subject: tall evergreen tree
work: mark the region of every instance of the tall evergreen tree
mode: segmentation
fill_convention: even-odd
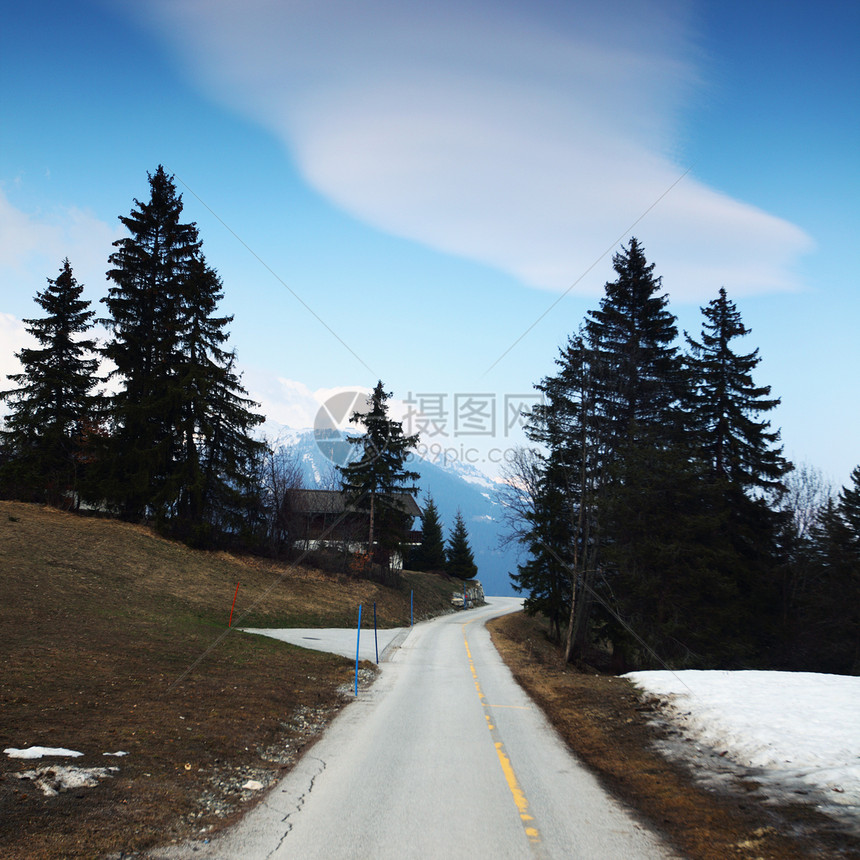
[[[106,496],[118,504],[124,516],[139,519],[148,509],[161,519],[166,519],[175,500],[175,429],[181,425],[181,406],[184,396],[177,370],[182,361],[180,345],[188,302],[187,291],[191,268],[201,246],[196,225],[181,222],[182,201],[171,178],[160,164],[155,173],[149,175],[150,199],[142,203],[135,198],[132,213],[119,219],[130,235],[115,242],[107,276],[112,284],[104,301],[111,316],[100,321],[114,334],[105,346],[105,356],[116,366],[111,376],[119,382],[119,389],[111,399],[111,414],[114,425],[110,451],[105,460],[103,477]]]
[[[523,607],[530,614],[540,613],[549,620],[551,637],[560,642],[563,625],[569,622],[575,576],[582,573],[576,567],[576,552],[577,536],[575,532],[576,519],[570,508],[578,499],[569,484],[569,473],[557,462],[551,452],[542,469],[540,483],[533,508],[527,515],[530,529],[521,538],[530,554],[525,563],[518,566],[517,574],[510,574],[515,591],[528,593]]]
[[[0,393],[0,398],[8,401],[10,412],[0,433],[7,461],[3,476],[20,495],[54,504],[66,504],[77,496],[84,460],[82,440],[95,421],[97,400],[93,392],[98,380],[94,341],[80,336],[92,327],[90,303],[82,298],[83,286],[77,283],[69,262],[66,258],[56,279],[47,278],[48,288],[37,294],[35,301],[47,314],[42,318],[24,320],[28,331],[41,345],[36,348],[26,348],[15,354],[23,366],[22,372],[8,377],[18,388]]]
[[[253,411],[259,405],[248,398],[235,369],[235,352],[223,349],[229,337],[226,327],[234,317],[216,316],[217,307],[224,295],[220,278],[199,256],[191,264],[186,293],[186,324],[181,334],[179,356],[176,372],[184,395],[181,404],[181,422],[175,437],[175,517],[187,528],[199,530],[201,524],[217,533],[248,526],[248,516],[255,508],[256,495],[259,491],[254,465],[265,449],[264,443],[252,437],[253,429],[264,419]]]
[[[629,245],[612,258],[617,280],[606,283],[599,309],[590,312],[585,323],[586,341],[593,355],[596,411],[601,423],[600,433],[617,450],[624,445],[644,440],[646,444],[664,443],[679,424],[679,405],[685,382],[680,354],[674,343],[678,334],[675,317],[668,309],[668,295],[660,294],[662,279],[654,274],[655,265],[646,261],[644,250],[636,238],[631,238]]]
[[[700,533],[701,506],[690,470],[681,414],[688,381],[677,345],[677,326],[653,263],[648,263],[640,243],[634,238],[612,259],[617,278],[607,284],[599,309],[588,313],[584,328],[592,371],[594,432],[602,448],[598,494],[603,578],[594,584],[604,606],[613,609],[603,619],[617,647],[641,661],[641,640],[652,649],[680,632],[676,622],[686,620],[696,587],[693,571],[703,564],[679,553],[672,535]],[[684,595],[683,605],[673,600],[673,595]],[[629,630],[637,631],[638,640],[631,640]]]
[[[338,468],[342,478],[342,486],[352,506],[368,514],[367,548],[385,568],[389,568],[391,554],[402,542],[411,520],[397,496],[404,494],[417,495],[418,487],[413,483],[419,479],[418,473],[405,468],[409,451],[418,443],[418,435],[404,435],[401,423],[388,416],[388,401],[392,395],[384,390],[383,382],[379,381],[367,401],[368,411],[355,411],[350,421],[365,428],[365,434],[347,438],[357,449],[359,455],[346,465]]]
[[[474,578],[477,574],[477,568],[469,541],[468,532],[461,511],[458,510],[455,519],[455,523],[450,535],[446,552],[446,570],[449,575],[465,580]]]
[[[580,333],[570,338],[556,360],[557,376],[546,378],[536,386],[544,399],[532,409],[526,429],[528,437],[549,451],[540,461],[539,475],[531,508],[526,514],[528,525],[521,540],[531,556],[512,578],[515,589],[528,591],[531,596],[526,602],[526,609],[539,611],[549,617],[553,634],[560,637],[563,622],[567,620],[566,659],[571,660],[586,641],[591,608],[592,589],[598,558],[600,475],[605,464],[607,449],[597,434],[594,381],[599,369],[599,361]]]
[[[424,571],[444,571],[446,564],[444,537],[438,511],[432,496],[428,494],[421,514],[421,526],[422,536],[421,543],[413,552],[411,558],[411,565],[415,570]]]
[[[832,673],[860,674],[860,556],[856,534],[845,516],[842,501],[844,488],[839,500],[830,499],[821,512],[813,537],[815,563],[812,574],[797,602],[796,654],[795,659],[803,669]]]
[[[728,299],[725,288],[721,288],[717,297],[701,310],[704,318],[699,341],[686,334],[691,353],[687,358],[692,382],[688,422],[697,456],[702,460],[713,505],[719,512],[715,531],[726,553],[723,579],[732,582],[737,596],[733,609],[751,635],[747,637],[750,648],[761,653],[774,647],[771,640],[782,623],[780,609],[781,576],[776,573],[781,564],[789,563],[779,555],[780,534],[785,534],[787,514],[778,513],[774,504],[786,490],[782,480],[792,467],[783,457],[778,435],[761,416],[773,410],[781,401],[771,396],[771,387],[754,384],[753,372],[761,361],[757,349],[747,353],[736,351],[735,343],[749,333],[735,304]]]
[[[560,411],[572,417],[561,461],[567,469],[567,479],[571,500],[570,510],[572,530],[572,562],[573,578],[569,619],[565,648],[565,660],[570,661],[582,653],[589,640],[594,600],[594,586],[601,569],[602,521],[608,471],[613,459],[613,435],[602,432],[603,425],[600,407],[600,394],[610,375],[600,351],[590,346],[581,334],[569,341],[566,351],[562,354],[560,380],[563,387],[565,408]]]
[[[756,420],[757,416],[772,410],[781,403],[779,399],[770,397],[771,387],[754,385],[752,373],[760,361],[758,349],[746,354],[733,351],[733,341],[749,334],[734,303],[728,299],[725,288],[721,288],[718,297],[702,309],[704,319],[700,341],[686,335],[692,353],[689,359],[694,384],[692,398],[692,420],[697,429],[697,443],[713,475],[725,479],[746,491],[782,489],[781,478],[791,468],[782,455],[782,448],[776,446],[780,433],[769,429],[769,422]]]
[[[235,354],[225,349],[231,317],[217,315],[217,307],[224,295],[219,277],[205,262],[196,225],[181,221],[182,201],[171,178],[161,165],[149,178],[151,198],[120,219],[131,235],[116,242],[108,277],[113,283],[104,301],[112,315],[103,321],[113,333],[104,353],[114,364],[119,389],[110,401],[113,433],[102,471],[104,492],[126,516],[136,518],[149,513],[184,537],[206,542],[209,534],[234,534],[242,527],[253,490],[254,461],[264,447],[249,434],[263,419],[252,411],[258,405],[249,400],[234,367]]]
[[[758,354],[736,355],[730,341],[747,332],[724,292],[708,309],[701,343],[691,341],[695,354],[686,362],[676,345],[677,327],[661,283],[638,241],[634,239],[613,258],[616,280],[607,283],[599,308],[589,313],[578,336],[571,338],[557,360],[558,372],[537,385],[546,400],[532,411],[527,433],[546,450],[527,529],[519,532],[531,555],[513,579],[548,616],[557,633],[557,602],[567,600],[569,611],[565,652],[568,659],[581,654],[591,625],[614,643],[616,657],[632,666],[653,665],[663,659],[678,665],[736,666],[772,646],[779,562],[779,520],[772,507],[788,465],[775,445],[778,438],[757,416],[775,405],[768,388],[757,388],[749,378]]]

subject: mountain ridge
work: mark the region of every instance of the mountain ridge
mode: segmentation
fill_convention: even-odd
[[[517,553],[515,547],[502,547],[503,529],[503,507],[494,481],[474,466],[453,461],[441,464],[412,454],[407,467],[419,474],[417,503],[422,506],[429,495],[434,498],[447,539],[458,510],[462,513],[468,529],[470,542],[478,569],[478,577],[488,595],[515,596],[508,574],[516,571]],[[322,433],[310,429],[300,430],[279,426],[275,441],[276,456],[287,457],[299,465],[303,485],[308,488],[333,489],[337,481],[336,460],[343,464],[348,453],[347,434],[339,431],[326,430]],[[275,429],[270,422],[268,430]]]

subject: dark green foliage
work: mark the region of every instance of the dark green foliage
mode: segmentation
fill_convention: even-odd
[[[692,422],[696,428],[696,442],[713,475],[747,490],[782,490],[781,477],[792,467],[783,459],[781,447],[775,447],[780,433],[769,430],[769,421],[756,421],[756,416],[774,409],[781,401],[770,397],[770,386],[755,386],[751,374],[760,361],[758,350],[745,354],[736,353],[731,346],[733,341],[748,334],[735,305],[727,299],[726,289],[721,288],[718,297],[701,310],[705,318],[699,342],[686,335],[692,353],[688,360],[694,386],[691,393]]]
[[[560,642],[562,629],[568,620],[573,582],[576,570],[574,518],[571,507],[574,502],[566,470],[557,463],[551,461],[544,464],[532,510],[527,514],[528,530],[521,539],[529,554],[527,561],[518,567],[518,572],[510,575],[515,591],[527,594],[524,607],[529,614],[540,613],[549,619],[551,637]]]
[[[422,537],[420,546],[416,547],[411,554],[410,565],[414,570],[443,572],[446,566],[445,543],[438,510],[432,497],[429,493],[422,511],[421,522]]]
[[[677,330],[675,317],[667,310],[668,296],[657,294],[662,288],[661,278],[654,276],[654,264],[648,264],[642,246],[632,237],[627,248],[612,258],[617,280],[605,284],[605,295],[598,310],[590,312],[585,323],[585,337],[590,353],[596,413],[600,422],[600,433],[613,448],[645,435],[660,439],[674,430],[679,417],[679,400],[684,390],[684,378],[682,362],[676,345]]]
[[[234,369],[235,354],[224,349],[230,318],[215,313],[223,294],[220,279],[204,260],[196,224],[181,222],[182,202],[172,178],[160,167],[149,178],[151,196],[146,204],[136,200],[131,215],[119,218],[131,235],[116,242],[108,277],[112,283],[105,301],[111,316],[103,321],[113,334],[103,353],[116,366],[112,374],[120,386],[109,402],[113,433],[100,464],[101,492],[127,518],[150,516],[177,535],[203,546],[229,535],[234,540],[245,530],[255,510],[254,459],[261,454],[262,444],[251,439],[250,431],[264,419],[255,413]]]
[[[581,332],[569,340],[556,362],[559,369],[557,376],[546,378],[536,387],[545,398],[533,411],[527,433],[531,439],[547,447],[550,453],[544,460],[531,512],[526,517],[530,524],[528,532],[529,552],[538,552],[566,565],[569,587],[559,589],[559,570],[548,560],[528,568],[533,588],[541,589],[537,579],[546,577],[542,587],[555,603],[569,595],[565,657],[569,660],[575,652],[581,651],[589,636],[589,625],[600,552],[599,496],[602,490],[602,478],[610,461],[611,448],[600,432],[601,418],[597,406],[598,389],[605,381],[602,359],[588,346]],[[545,605],[542,610],[551,618],[551,625],[563,623],[561,607]],[[558,523],[550,512],[555,509],[565,519]]]
[[[446,552],[446,572],[450,575],[464,580],[471,579],[477,576],[477,568],[470,545],[466,526],[461,512],[458,510],[455,519],[455,523],[450,535]]]
[[[786,563],[779,550],[779,537],[785,530],[784,516],[776,506],[785,490],[782,479],[793,467],[783,458],[777,431],[771,431],[769,423],[759,417],[777,407],[779,400],[770,396],[770,386],[756,386],[751,375],[760,362],[758,351],[736,353],[733,342],[750,334],[723,287],[716,298],[703,308],[703,325],[699,342],[686,335],[692,353],[687,358],[691,383],[688,425],[695,453],[701,459],[710,494],[721,525],[717,533],[728,554],[722,575],[735,580],[739,596],[736,612],[744,620],[743,629],[751,631],[747,638],[759,654],[771,651],[777,617],[774,607],[780,603],[780,568]]]
[[[358,458],[343,467],[338,467],[342,477],[343,489],[347,494],[353,507],[368,514],[367,546],[371,548],[377,562],[388,568],[392,552],[398,549],[402,543],[411,520],[397,499],[398,494],[417,494],[418,488],[413,482],[419,478],[418,473],[407,469],[405,465],[410,451],[418,442],[418,435],[404,435],[401,423],[389,418],[387,402],[392,394],[384,391],[383,383],[379,381],[368,399],[368,411],[355,411],[350,421],[366,428],[363,435],[349,438],[350,443],[358,447]]]
[[[177,370],[183,359],[180,352],[181,331],[187,305],[187,284],[193,262],[201,248],[196,225],[181,222],[182,202],[171,179],[161,166],[149,178],[151,195],[148,202],[135,201],[135,208],[129,216],[119,216],[130,235],[115,242],[107,276],[112,284],[104,301],[111,316],[100,321],[113,333],[103,352],[115,366],[112,376],[121,384],[110,402],[113,430],[109,451],[103,462],[102,483],[105,494],[127,518],[141,518],[148,510],[160,520],[166,519],[176,496],[174,430],[181,425],[183,393]]]
[[[860,466],[856,466],[850,475],[852,486],[842,488],[839,495],[839,513],[850,534],[849,542],[860,556]]]
[[[769,388],[754,386],[751,376],[759,354],[735,354],[732,340],[748,333],[724,291],[703,311],[705,319],[700,343],[688,338],[694,355],[684,359],[676,345],[678,331],[661,286],[639,243],[634,239],[612,260],[617,279],[608,283],[599,309],[589,313],[581,330],[560,353],[557,373],[536,386],[546,399],[532,411],[528,436],[546,449],[534,502],[520,511],[520,538],[530,556],[512,578],[516,587],[530,594],[526,603],[547,615],[553,633],[567,620],[566,658],[584,657],[591,641],[609,642],[616,667],[672,666],[723,667],[750,665],[774,653],[778,636],[786,517],[775,509],[782,492],[781,478],[790,468],[776,444],[778,437],[758,415],[775,407]]]
[[[97,360],[94,356],[95,342],[80,336],[92,326],[93,311],[89,310],[89,302],[81,298],[83,285],[78,285],[67,258],[56,279],[48,279],[48,288],[37,295],[35,301],[47,313],[43,318],[24,320],[28,331],[39,342],[39,347],[23,349],[16,355],[23,367],[22,372],[8,377],[19,386],[0,395],[9,405],[10,411],[1,434],[4,452],[3,482],[14,496],[67,506],[75,504],[88,459],[88,449],[97,421],[97,398],[92,394],[97,381]]]
[[[860,471],[859,467],[852,472],[852,488],[842,488],[837,501],[830,499],[823,508],[811,540],[812,563],[802,591],[795,599],[796,625],[794,663],[825,672],[860,674],[860,535],[855,526],[857,510],[854,502]]]
[[[258,405],[249,400],[234,369],[235,352],[223,349],[228,337],[226,327],[233,317],[215,317],[218,304],[223,297],[221,281],[200,257],[192,262],[188,282],[187,324],[183,333],[177,373],[183,392],[180,429],[177,435],[176,468],[173,478],[177,488],[175,514],[178,523],[193,525],[204,522],[218,533],[233,532],[247,524],[248,516],[253,514],[255,497],[259,490],[256,481],[255,460],[263,454],[264,445],[251,437],[252,429],[264,419],[252,411]]]
[[[648,263],[640,244],[634,239],[613,260],[617,280],[606,284],[606,296],[585,323],[585,354],[592,393],[587,405],[590,412],[590,472],[596,473],[594,502],[601,538],[601,576],[595,580],[596,591],[613,610],[604,619],[617,652],[636,655],[633,664],[642,663],[646,656],[629,641],[630,630],[647,646],[683,662],[699,649],[688,635],[697,622],[694,609],[702,606],[710,564],[707,554],[694,540],[709,531],[709,511],[703,501],[682,432],[681,410],[687,379],[676,345],[677,328],[653,265]]]

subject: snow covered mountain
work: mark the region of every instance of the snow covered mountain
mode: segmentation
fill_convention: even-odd
[[[418,483],[420,490],[417,500],[420,506],[431,494],[439,511],[446,537],[453,525],[456,512],[460,509],[466,523],[478,570],[478,576],[487,595],[514,596],[508,573],[516,571],[517,553],[515,547],[499,548],[502,531],[502,508],[493,480],[471,465],[457,462],[436,462],[416,457],[410,460],[408,467],[420,475]],[[351,448],[342,434],[321,437],[312,430],[299,431],[269,426],[267,430],[268,439],[276,439],[282,456],[293,458],[300,463],[305,486],[309,488],[333,488],[339,484],[335,462],[343,463]]]

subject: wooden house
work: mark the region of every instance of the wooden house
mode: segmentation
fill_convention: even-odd
[[[379,549],[376,538],[372,548],[368,547],[370,524],[370,515],[368,510],[359,509],[350,503],[346,494],[338,490],[317,490],[296,489],[287,491],[284,504],[291,541],[295,547],[304,550],[312,550],[325,547],[335,547],[354,554],[376,553]],[[415,529],[415,521],[422,513],[413,495],[408,493],[398,493],[391,496],[393,503],[402,513],[407,526],[402,545],[411,546],[419,544],[421,540],[421,531]],[[400,570],[403,566],[402,552],[398,549],[392,552],[389,561],[391,568]]]

